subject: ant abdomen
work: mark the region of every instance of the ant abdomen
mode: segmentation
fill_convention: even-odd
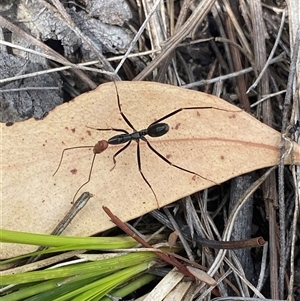
[[[156,124],[151,124],[147,129],[147,134],[151,137],[159,137],[165,135],[169,130],[169,125],[165,123],[154,123]]]

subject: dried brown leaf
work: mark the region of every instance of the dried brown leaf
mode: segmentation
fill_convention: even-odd
[[[206,180],[170,166],[151,151],[142,140],[141,144],[142,169],[158,198],[161,207],[187,195],[225,181],[233,177],[261,168],[276,165],[279,159],[279,151],[280,133],[265,125],[243,111],[212,95],[151,82],[122,82],[117,85],[123,112],[138,131],[144,129],[152,122],[178,108],[196,106],[211,106],[229,111],[210,109],[185,110],[165,120],[170,125],[170,131],[164,136],[157,138],[148,137],[153,147],[173,163],[197,173],[211,181]],[[2,228],[31,232],[50,233],[71,207],[71,202],[76,191],[87,179],[93,154],[92,149],[75,149],[66,152],[61,166],[56,175],[52,176],[58,165],[62,150],[67,147],[87,145],[94,146],[98,140],[107,139],[116,134],[110,131],[102,132],[86,127],[103,128],[111,127],[131,130],[119,114],[115,87],[113,83],[102,85],[93,91],[82,95],[69,103],[59,106],[42,121],[30,120],[8,127],[2,124],[1,128],[3,141],[2,152],[2,170],[3,174],[2,195]],[[155,197],[139,173],[136,156],[136,143],[134,142],[117,157],[116,167],[111,171],[113,165],[112,157],[121,146],[110,146],[102,153],[97,155],[90,183],[80,191],[90,191],[94,196],[66,230],[64,235],[90,235],[114,226],[102,210],[103,205],[108,207],[124,221],[129,220],[157,208]],[[6,244],[2,246],[2,257],[14,256],[32,250],[32,247],[16,246]],[[294,144],[296,164],[300,162],[300,153],[299,146]]]

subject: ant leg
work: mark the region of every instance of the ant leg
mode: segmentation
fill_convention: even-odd
[[[211,180],[196,173],[182,167],[174,164],[171,162],[165,157],[156,150],[145,137],[143,137],[143,141],[145,141],[150,149],[151,150],[158,156],[167,163],[172,166],[176,168],[189,173],[197,176],[207,181],[214,183],[215,185],[219,185],[219,184]]]
[[[98,153],[94,153],[93,159],[92,160],[90,169],[89,174],[87,181],[82,184],[78,189],[75,194],[73,198],[72,202],[73,204],[78,193],[86,184],[90,182],[92,172],[95,159],[95,158],[97,154]]]
[[[55,175],[58,171],[61,165],[65,151],[72,150],[72,149],[87,148],[92,148],[95,146],[77,146],[79,147],[74,147],[66,148],[62,151],[59,163],[57,168],[53,174],[52,176],[56,176]]]
[[[121,106],[120,100],[117,87],[115,80],[114,83],[116,91],[118,104],[119,112],[123,119],[130,128],[134,131],[136,131],[136,130],[133,126],[129,120],[122,111]]]
[[[129,146],[132,140],[130,140],[126,145],[116,152],[113,156],[113,162],[114,164],[110,171],[111,171],[115,168],[116,164],[116,160],[115,158]]]
[[[231,112],[239,112],[242,110],[236,111],[232,111],[224,109],[217,108],[212,106],[208,107],[186,107],[177,109],[166,115],[153,122],[151,125],[154,124],[158,123],[174,115],[175,115],[180,112],[186,110],[193,110],[202,109],[206,110],[211,109],[222,111]]]
[[[141,175],[144,180],[148,186],[151,190],[156,200],[158,208],[160,208],[158,200],[156,195],[153,189],[148,181],[144,175],[142,171],[142,168],[140,154],[140,149],[139,140],[135,141],[137,142],[137,158],[138,168]]]

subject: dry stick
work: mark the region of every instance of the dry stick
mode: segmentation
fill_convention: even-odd
[[[230,19],[226,12],[224,13],[218,1],[217,0],[214,6],[213,6],[211,11],[213,18],[215,21],[217,25],[218,30],[221,37],[221,38],[225,38],[229,36],[227,32],[229,29],[224,21],[228,20]],[[224,44],[224,58],[228,67],[231,72],[235,70],[233,66],[231,50],[228,44]],[[236,35],[236,30],[235,33]]]
[[[186,253],[189,259],[195,261],[193,255],[192,256],[192,251],[190,247],[179,228],[179,226],[173,217],[168,209],[169,208],[164,207],[163,209],[169,220],[172,224],[176,232],[177,232],[182,243]]]
[[[285,221],[285,205],[284,182],[284,162],[286,150],[285,149],[285,143],[284,134],[286,133],[286,129],[288,125],[288,115],[291,103],[293,92],[293,84],[295,83],[297,64],[299,55],[300,43],[300,27],[298,27],[295,40],[295,44],[290,46],[294,46],[292,60],[291,59],[290,69],[287,86],[287,90],[284,102],[281,135],[282,133],[280,152],[280,158],[278,171],[279,203],[279,210],[280,232],[280,261],[279,276],[280,294],[280,298],[283,298],[284,282],[284,276],[286,263],[285,248],[285,236],[286,232]],[[293,260],[293,258],[290,259]]]
[[[253,55],[251,48],[246,37],[244,33],[244,31],[237,20],[228,0],[223,0],[223,3],[225,7],[225,9],[230,18],[237,33],[238,39],[240,42],[242,46],[242,47],[247,53],[246,57],[248,58],[251,65],[253,67],[255,66],[254,62]]]
[[[190,241],[194,240],[202,246],[217,249],[232,249],[247,248],[260,247],[264,245],[265,243],[264,239],[261,237],[252,238],[252,239],[233,241],[220,241],[208,239],[199,235],[194,234],[192,239],[188,230],[183,229],[182,231],[182,229],[180,230],[184,237]],[[170,229],[174,231],[175,229],[171,222],[159,211],[158,210],[154,210],[149,213],[164,225]]]
[[[161,0],[157,0],[154,4],[151,11],[150,11],[145,20],[138,31],[136,35],[130,44],[127,51],[122,59],[119,63],[115,70],[116,75],[117,74],[125,61],[126,60],[134,45],[135,45],[146,26],[149,21],[150,18],[156,10],[157,7]]]
[[[249,296],[249,293],[248,288],[250,288],[256,295],[262,299],[264,299],[264,297],[253,285],[245,276],[245,275],[239,262],[235,260],[234,259],[237,256],[233,253],[232,252],[232,257],[234,261],[235,262],[231,262],[228,258],[225,257],[225,260],[224,260],[232,270],[236,276],[237,277],[238,276],[241,281],[242,279],[242,284],[244,284],[245,289],[243,293],[244,296]],[[237,265],[238,267],[238,268],[236,267]]]
[[[83,208],[87,203],[89,200],[93,195],[88,192],[84,192],[76,201],[71,208],[64,218],[62,219],[56,227],[51,233],[51,235],[59,235],[64,231],[74,218]]]
[[[189,8],[192,3],[192,1],[190,0],[184,0],[182,4],[181,9],[179,15],[177,19],[176,25],[174,29],[174,33],[177,33],[180,28],[184,22],[187,15],[189,11]],[[174,53],[170,53],[170,55],[166,57],[166,58],[161,65],[158,71],[158,75],[157,75],[156,80],[157,82],[161,82],[165,81],[163,79],[165,75],[167,69],[169,65],[171,60],[172,60],[174,64]],[[172,46],[174,45],[170,46],[174,48],[173,50],[175,50],[176,46],[177,45]]]
[[[250,104],[248,95],[246,93],[246,84],[245,77],[243,76],[239,76],[236,78],[236,82],[237,86],[235,88],[236,91],[239,99],[242,106],[246,112],[250,113]],[[230,49],[231,51],[234,70],[241,70],[243,69],[242,64],[242,56],[241,54],[235,47],[231,46]],[[226,22],[227,32],[229,39],[237,43],[237,39],[236,34],[233,28],[231,19],[230,18],[226,18]]]
[[[270,213],[269,234],[270,232],[270,261],[272,264],[270,267],[270,293],[273,299],[282,296],[283,278],[279,274],[278,278],[278,264],[282,265],[282,256],[278,257],[278,251],[276,247],[277,237],[276,233],[277,227],[276,214],[274,204],[277,200],[278,196],[276,189],[277,184],[275,172],[270,175],[270,177],[265,182],[263,187],[265,198],[270,200],[268,204]],[[258,1],[252,1],[249,5],[252,19],[253,29],[252,35],[254,40],[255,66],[257,72],[261,72],[262,68],[267,63],[266,45],[267,33],[265,30],[265,25],[263,17],[262,8]],[[263,113],[263,122],[272,127],[273,115],[270,99],[266,102],[264,102],[262,107]],[[269,76],[268,72],[262,73],[262,79],[259,83],[258,90],[259,99],[263,95],[270,93],[269,82]],[[281,252],[285,250],[285,242],[281,240]],[[280,208],[285,212],[284,206]]]
[[[59,57],[55,55],[55,57],[53,54],[51,55],[44,53],[28,48],[5,41],[0,40],[0,44],[3,45],[8,46],[12,48],[21,50],[38,56],[43,57],[49,60],[52,60],[60,64],[64,65],[68,65],[69,68],[82,69],[83,69],[80,65],[74,64]]]
[[[269,94],[264,96],[259,100],[255,102],[250,105],[250,108],[252,108],[263,102],[268,99],[281,94],[286,93],[286,90],[282,90],[277,92],[271,93]]]
[[[36,72],[32,72],[28,74],[24,74],[15,76],[8,78],[0,79],[0,83],[11,82],[9,81],[17,80],[25,78],[37,76],[50,73],[61,71],[73,68],[85,70],[100,73],[106,74],[114,77],[114,73],[96,68],[86,67],[86,66],[98,64],[101,62],[98,60],[93,61],[85,62],[83,63],[73,64],[69,62],[62,62],[65,66],[61,67],[53,68]],[[14,48],[21,49],[27,52],[37,54],[46,57],[47,55],[38,52],[28,48],[25,48],[15,44],[0,40],[0,44],[12,46],[10,47]],[[156,52],[160,52],[160,49],[155,49],[157,50],[146,51],[135,53],[130,54],[126,57],[140,57],[140,56],[152,54]],[[183,43],[178,45],[178,47],[204,42],[211,39],[200,39],[187,43]],[[118,56],[112,57],[107,59],[107,61],[115,61],[120,60],[125,57],[123,56]],[[58,59],[50,56],[53,61],[58,61]]]
[[[198,263],[194,261],[192,261],[182,256],[175,253],[172,253],[173,256],[187,263],[191,266],[204,271],[206,272],[210,269],[208,267],[201,265]],[[237,296],[241,296],[240,292],[239,291],[231,281],[230,281],[227,277],[223,279],[226,284],[234,291]],[[223,275],[217,272],[215,275],[219,283],[219,280]]]
[[[260,80],[261,80],[264,73],[269,66],[269,64],[274,55],[278,45],[282,32],[284,25],[286,13],[286,12],[284,9],[282,16],[280,27],[278,32],[277,37],[270,54],[269,57],[259,75],[255,81],[248,89],[246,93],[248,93],[247,94],[257,86]]]
[[[43,43],[33,37],[0,15],[0,27],[4,27],[26,40],[30,42],[30,44],[34,45],[40,48],[46,54],[48,54],[63,62],[63,64],[69,64],[71,63],[62,56]],[[87,84],[88,84],[91,89],[95,89],[97,85],[87,76],[81,71],[77,69],[76,65],[74,65],[74,69],[73,71],[81,80]]]
[[[236,205],[229,218],[224,232],[223,237],[224,240],[228,240],[230,237],[232,230],[235,218],[238,213],[244,202],[246,202],[249,196],[254,193],[257,188],[264,182],[275,169],[277,167],[273,167],[269,169],[266,172],[246,190],[243,196],[240,200]],[[215,259],[208,272],[209,275],[212,276],[215,274],[222,263],[224,258],[226,254],[226,250],[221,250],[217,255]],[[196,289],[200,291],[203,287],[203,285],[201,285]]]
[[[212,287],[206,288],[204,289],[205,284],[204,286],[203,282],[200,286],[202,287],[201,291],[198,290],[198,287],[196,287],[191,295],[190,301],[191,300],[201,301],[206,299],[208,300],[211,300]],[[219,289],[223,284],[223,283],[228,277],[232,272],[231,268],[230,270],[229,268],[226,272],[222,272],[221,277],[217,279],[217,285]],[[223,290],[222,295],[227,295],[227,292]],[[215,301],[220,299],[222,297],[220,297],[214,298]],[[237,296],[241,296],[242,295],[238,292]],[[207,296],[209,295],[208,299],[204,297]]]
[[[19,274],[36,270],[45,268],[61,262],[76,256],[85,252],[87,251],[85,250],[74,250],[72,251],[67,252],[63,253],[58,254],[60,255],[55,255],[45,259],[43,259],[37,262],[33,262],[28,264],[16,267],[6,270],[0,271],[0,276]],[[1,288],[0,290],[0,294],[2,292]]]
[[[288,293],[287,300],[291,301],[294,297],[294,291],[295,269],[295,251],[297,239],[297,226],[299,215],[299,207],[300,203],[299,192],[299,186],[297,182],[297,177],[299,181],[299,177],[300,175],[299,172],[299,168],[297,168],[298,170],[298,176],[296,173],[295,166],[293,166],[292,170],[292,174],[294,182],[295,188],[295,205],[293,219],[292,223],[291,238],[291,244],[290,265],[290,278],[288,288]]]
[[[112,222],[115,224],[126,233],[136,240],[139,243],[144,246],[144,247],[153,249],[152,246],[134,232],[123,222],[116,216],[112,213],[108,207],[104,206],[102,206],[102,207],[106,214],[110,217]],[[179,262],[176,258],[172,257],[165,253],[159,250],[155,251],[154,251],[159,258],[168,263],[176,267],[178,270],[180,272],[186,276],[192,278],[190,279],[195,280],[195,278],[188,270],[184,265]]]
[[[293,219],[291,227],[291,236],[290,259],[289,257],[290,263],[290,273],[287,298],[290,301],[294,299],[294,291],[295,269],[295,248],[297,240],[297,226],[299,215],[300,200],[299,196],[300,188],[299,184],[300,182],[300,170],[298,166],[296,169],[294,162],[294,154],[291,150],[291,158],[292,166],[291,170],[292,174],[295,191],[295,203]],[[294,126],[286,127],[288,131],[293,134],[293,139],[299,143],[300,129],[300,125],[299,120],[296,119],[299,117],[299,101],[300,79],[299,75],[296,79],[296,88],[294,92],[293,99],[294,99],[292,112],[291,115],[291,123]],[[291,144],[293,142],[287,141]]]
[[[271,191],[266,197],[266,209],[269,215],[269,262],[271,262],[270,267],[269,275],[270,279],[269,281],[270,289],[270,295],[274,298],[278,298],[278,264],[279,266],[278,257],[278,225],[277,221],[278,195],[276,191],[275,192]],[[270,178],[272,177],[272,182],[275,177],[276,176],[272,174]]]
[[[268,206],[270,209],[269,231],[270,235],[270,261],[272,264],[270,267],[270,293],[273,298],[278,298],[279,294],[278,275],[278,256],[277,249],[275,248],[277,237],[275,233],[277,225],[275,216],[276,216],[274,204],[277,200],[278,196],[276,189],[277,184],[275,172],[274,171],[266,180],[263,186],[263,191],[265,199],[269,199]],[[252,20],[252,35],[254,48],[255,64],[254,68],[257,70],[256,77],[260,71],[261,71],[267,60],[267,54],[266,45],[267,33],[265,30],[265,25],[263,17],[262,8],[258,1],[252,1],[249,5],[249,9]],[[272,127],[273,117],[274,113],[273,113],[270,100],[263,103],[262,108],[263,113],[262,118],[264,123]],[[258,90],[258,98],[269,93],[270,93],[269,76],[268,71],[262,74],[262,79],[259,83]]]
[[[149,40],[151,47],[151,48],[155,49],[160,48],[161,43],[166,37],[167,28],[165,20],[166,13],[165,8],[164,1],[159,1],[159,5],[150,19],[147,28],[148,30]],[[152,1],[143,1],[143,8],[145,16],[147,16],[149,11],[151,12]]]
[[[21,76],[26,77],[24,76],[31,77],[37,75],[48,73],[65,70],[71,68],[84,70],[89,71],[106,74],[114,77],[114,73],[97,68],[85,67],[89,65],[99,64],[100,62],[99,60],[88,62],[76,64],[74,64],[65,60],[60,60],[62,59],[47,54],[36,51],[32,49],[23,47],[9,42],[0,40],[0,45],[4,45],[8,46],[12,48],[19,49],[26,52],[43,57],[61,64],[65,66],[61,67],[53,68],[50,69],[36,72],[29,73],[31,74],[20,75],[20,77],[16,76],[11,78],[1,79],[1,83],[22,78]]]
[[[175,35],[168,40],[166,42],[163,46],[162,53],[157,56],[142,72],[133,79],[135,80],[142,80],[146,78],[163,60],[171,54],[174,49],[195,27],[199,22],[201,22],[210,10],[213,5],[215,1],[201,1],[192,14],[182,27],[178,31]]]
[[[233,241],[218,241],[206,239],[195,234],[193,237],[194,240],[204,246],[217,249],[225,249],[232,250],[250,248],[262,247],[265,243],[265,241],[262,236],[258,237],[249,239]],[[183,233],[187,233],[185,232],[183,231]]]
[[[235,41],[228,39],[220,37],[217,37],[213,39],[217,42],[226,43],[230,45],[230,46],[234,46],[237,50],[244,54],[247,59],[249,60],[252,58],[247,57],[248,53],[238,44]],[[252,69],[253,71],[253,68]]]
[[[248,200],[243,207],[238,215],[237,219],[235,221],[235,226],[231,235],[231,240],[233,241],[241,239],[247,239],[251,237],[251,230],[253,222],[253,201],[254,197],[250,196]],[[230,213],[235,204],[240,198],[245,190],[255,181],[255,177],[252,173],[248,173],[241,176],[232,179],[230,184],[231,188],[230,192],[229,213]],[[255,274],[254,269],[254,264],[251,256],[251,252],[250,248],[245,250],[240,250],[231,254],[231,256],[235,255],[238,259],[244,269],[244,273],[248,279],[253,279]],[[247,292],[247,287],[246,289],[242,282],[242,286],[241,290]],[[242,295],[246,295],[246,293]]]
[[[256,289],[260,292],[264,284],[266,270],[267,262],[268,249],[269,247],[268,242],[264,245],[262,253],[261,267],[259,277],[257,281],[257,284]],[[252,297],[256,297],[256,295],[255,295]]]
[[[34,87],[28,86],[23,88],[7,89],[0,89],[0,92],[3,93],[19,92],[22,91],[29,91],[34,90],[34,91],[55,90],[59,90],[59,88],[57,87]]]
[[[193,88],[199,86],[206,85],[221,81],[229,79],[237,76],[243,74],[253,71],[253,67],[249,67],[242,70],[226,75],[221,76],[208,80],[203,80],[199,81],[189,84],[181,86],[183,88]],[[282,53],[273,59],[271,60],[270,65],[272,62],[272,64],[283,60],[285,55],[285,54],[283,51]]]
[[[42,71],[34,72],[29,74],[21,75],[6,79],[0,79],[0,83],[8,82],[12,80],[16,80],[40,75],[53,72],[56,72],[72,68],[77,69],[89,70],[95,72],[104,73],[110,75],[114,74],[113,73],[98,69],[85,67],[86,66],[96,64],[101,62],[97,60],[89,62],[77,64],[73,64],[63,58],[63,60],[55,54],[51,54],[50,56],[45,53],[39,53],[33,50],[9,43],[10,42],[0,41],[0,44],[6,45],[32,53],[38,54],[42,56],[53,60],[65,65],[65,66]],[[225,80],[253,71],[253,67],[249,67],[242,70],[207,80],[203,80],[183,86],[183,88],[193,88],[198,86],[207,85],[220,81]],[[216,41],[221,42],[226,42],[238,48],[242,52],[246,55],[243,49],[238,45],[226,39],[222,38],[215,38]],[[283,52],[269,62],[269,65],[282,61],[284,59],[285,53]],[[148,52],[137,53],[135,54],[127,55],[127,57],[134,57],[149,54],[149,50]],[[126,59],[126,55],[124,56],[120,56],[109,59],[109,61],[120,59],[123,61]],[[187,43],[177,45],[182,46],[187,45]],[[189,44],[192,44],[200,41],[194,41]],[[94,83],[91,88],[95,87]],[[0,25],[1,23],[1,15],[0,17]],[[210,40],[211,39],[206,39],[203,41]],[[76,73],[76,70],[72,70]]]
[[[207,247],[217,249],[227,249],[231,250],[240,249],[251,248],[262,247],[265,243],[265,241],[262,236],[249,239],[233,241],[219,241],[207,239],[200,236],[196,234],[193,235],[193,240],[205,247]],[[182,233],[187,237],[191,238],[188,232],[188,230],[182,230]]]

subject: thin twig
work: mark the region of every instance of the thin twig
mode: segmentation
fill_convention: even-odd
[[[214,3],[214,1],[209,0],[205,1],[201,1],[192,14],[189,18],[179,30],[168,40],[166,42],[162,47],[162,52],[145,68],[144,68],[142,72],[133,79],[135,80],[142,80],[146,78],[159,64],[163,62],[165,58],[169,56],[173,51],[176,46],[194,29],[199,22],[201,22],[210,10]]]
[[[121,61],[119,63],[115,70],[116,75],[117,74],[125,61],[132,50],[132,49],[140,37],[146,26],[149,21],[150,18],[156,10],[158,5],[159,4],[161,0],[156,0],[156,1],[153,6],[151,11],[150,11],[142,25],[140,27],[137,33],[132,41],[129,46],[128,49],[125,54]]]
[[[240,75],[253,71],[253,67],[249,67],[239,71],[231,73],[231,74],[221,76],[208,80],[202,80],[182,86],[184,88],[188,88],[188,89],[201,86],[204,85],[215,83],[217,82],[226,80]],[[282,61],[284,58],[285,54],[283,51],[282,53],[270,61],[270,65],[271,64]]]
[[[121,221],[118,217],[113,214],[108,207],[104,206],[102,208],[111,219],[112,222],[114,223],[127,234],[133,237],[134,239],[145,247],[150,248],[152,248],[152,246],[140,237],[128,227],[127,227],[125,223]],[[155,252],[157,256],[166,262],[174,266],[182,273],[186,276],[189,277],[194,280],[195,278],[188,270],[188,269],[175,258],[171,258],[170,256],[163,252],[159,250]]]
[[[284,180],[284,163],[286,155],[285,144],[285,140],[284,136],[288,125],[288,116],[291,104],[294,86],[300,47],[300,25],[297,31],[294,48],[293,54],[290,66],[290,69],[287,86],[287,90],[284,102],[282,118],[282,127],[281,132],[282,134],[280,152],[280,157],[278,169],[278,186],[279,208],[280,244],[280,256],[279,279],[279,286],[280,298],[283,298],[284,288],[284,277],[286,264],[285,249],[286,241],[285,237],[286,233],[285,214],[285,203]]]
[[[286,13],[286,10],[284,10],[282,14],[281,22],[279,30],[277,35],[276,40],[270,53],[269,57],[260,73],[253,84],[250,86],[246,92],[248,94],[251,90],[255,88],[261,79],[264,73],[269,66],[270,62],[274,55],[278,45],[279,41],[281,37],[282,32],[284,25]]]

